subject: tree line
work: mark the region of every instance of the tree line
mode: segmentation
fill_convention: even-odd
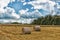
[[[30,24],[42,25],[60,25],[60,16],[56,15],[52,16],[53,15],[46,15],[48,16],[37,18],[39,19],[35,20]]]

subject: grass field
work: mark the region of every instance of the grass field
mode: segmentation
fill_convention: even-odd
[[[60,40],[60,26],[57,25],[57,26],[52,25],[54,26],[50,25],[43,25],[45,26],[41,25],[41,31],[39,32],[34,31],[33,29],[34,25],[0,25],[0,40]],[[23,34],[22,36],[22,30],[21,32],[22,27],[30,27],[32,32],[31,34]]]

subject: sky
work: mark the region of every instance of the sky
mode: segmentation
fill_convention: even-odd
[[[60,1],[58,0],[0,0],[0,23],[9,23],[13,22],[24,23],[28,23],[28,24],[32,22],[33,20],[42,16],[45,16],[50,14],[53,15],[60,15],[60,9],[59,11],[60,7]]]

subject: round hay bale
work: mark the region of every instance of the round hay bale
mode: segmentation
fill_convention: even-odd
[[[29,27],[25,27],[23,28],[22,29],[22,33],[25,34],[31,34],[31,31]]]
[[[36,31],[41,31],[41,29],[39,25],[36,26],[35,25],[33,29]]]

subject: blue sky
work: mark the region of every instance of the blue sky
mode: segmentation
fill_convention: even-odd
[[[22,22],[22,23],[30,23],[31,20],[34,20],[35,18],[41,17],[41,16],[45,16],[51,14],[51,15],[56,15],[56,14],[60,15],[60,12],[59,12],[60,10],[59,9],[60,9],[60,1],[59,0],[56,1],[54,0],[52,2],[51,0],[2,0],[0,1],[0,21],[3,21],[3,24],[4,22],[15,22],[15,21],[21,23]],[[28,21],[29,19],[30,21]],[[52,12],[53,11],[53,13]],[[51,13],[52,13],[52,14]],[[27,21],[26,20],[27,20]]]
[[[26,10],[27,7],[29,9],[28,12],[31,12],[35,10],[30,8],[34,7],[30,4],[23,5],[24,2],[19,1],[15,0],[15,2],[10,3],[12,2],[10,2],[7,7],[10,7],[14,9],[17,14],[19,13],[19,10],[23,10],[21,9]],[[33,0],[25,0],[25,2],[29,2]]]

